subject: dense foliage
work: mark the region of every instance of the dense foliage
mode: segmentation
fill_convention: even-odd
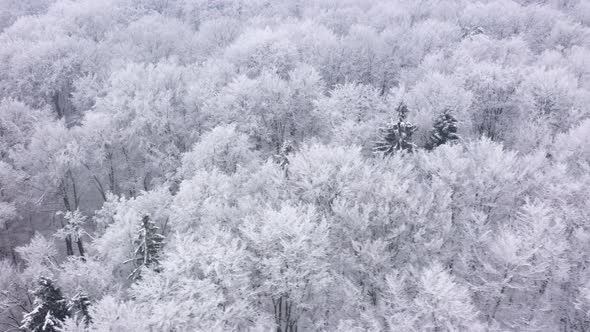
[[[590,324],[590,115],[590,2],[586,0],[89,0],[0,0],[0,262],[0,329],[15,331],[401,331],[588,331]],[[27,225],[40,232],[22,234]]]

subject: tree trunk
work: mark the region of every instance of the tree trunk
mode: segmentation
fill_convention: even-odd
[[[72,242],[71,235],[67,235],[65,238],[66,248],[68,257],[74,255],[74,252]]]
[[[84,249],[82,240],[80,238],[76,241],[80,256],[82,256],[83,257],[85,252]]]

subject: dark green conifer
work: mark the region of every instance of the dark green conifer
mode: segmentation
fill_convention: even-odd
[[[83,292],[79,292],[69,301],[68,307],[70,314],[77,319],[82,321],[86,327],[92,322],[91,317],[89,312],[89,308],[91,303],[89,297]]]
[[[160,253],[163,246],[164,236],[158,232],[159,229],[147,214],[142,219],[140,228],[136,239],[134,243],[135,247],[135,256],[133,260],[135,264],[135,268],[129,277],[133,279],[138,279],[142,268],[146,267],[158,272],[160,271]]]
[[[460,138],[457,134],[457,121],[450,111],[446,110],[435,120],[431,134],[425,148],[431,150],[438,146],[452,142]]]
[[[52,280],[45,277],[41,277],[38,283],[38,287],[31,293],[34,297],[34,307],[32,311],[24,315],[21,328],[33,332],[57,332],[63,324],[63,321],[69,316],[66,301],[62,295],[61,290],[55,286]]]
[[[379,130],[379,139],[375,144],[373,150],[376,155],[388,156],[398,151],[402,151],[413,152],[416,147],[412,140],[412,134],[416,131],[417,127],[410,122],[406,121],[408,110],[407,106],[403,103],[397,108],[398,121],[392,120]]]

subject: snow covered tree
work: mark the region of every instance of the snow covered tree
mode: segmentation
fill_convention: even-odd
[[[284,78],[271,68],[263,70],[260,75],[252,78],[243,74],[237,77],[221,90],[219,94],[215,94],[206,105],[204,112],[217,117],[221,116],[227,122],[235,122],[241,130],[249,135],[251,140],[257,148],[275,153],[279,151],[283,142],[288,139],[299,142],[306,138],[316,136],[324,124],[323,118],[319,116],[315,110],[314,102],[320,97],[323,91],[323,81],[317,72],[309,66],[301,65],[288,72],[289,80]]]
[[[307,317],[306,311],[314,309],[324,296],[319,290],[329,285],[332,281],[328,268],[327,258],[329,249],[327,239],[329,234],[327,222],[318,220],[318,216],[312,207],[306,206],[296,207],[284,204],[279,210],[263,210],[259,216],[252,216],[246,221],[242,230],[254,254],[257,268],[255,283],[261,286],[256,288],[262,300],[272,303],[277,332],[293,332],[306,326],[300,323]]]
[[[136,252],[137,246],[136,242],[139,238],[139,232],[141,228],[141,221],[144,216],[149,215],[152,222],[160,227],[164,228],[162,233],[165,233],[165,226],[170,212],[169,208],[171,197],[168,187],[161,187],[157,189],[142,193],[137,197],[127,199],[110,195],[100,211],[96,211],[95,218],[98,231],[89,249],[90,254],[84,266],[76,266],[71,268],[82,268],[90,272],[94,269],[92,256],[95,255],[97,263],[102,263],[104,270],[112,270],[106,275],[102,273],[89,273],[88,279],[97,277],[96,281],[89,284],[84,280],[74,281],[93,298],[98,298],[104,293],[102,291],[118,284],[111,285],[109,281],[109,273],[117,281],[123,283],[129,282],[127,278],[136,267]],[[70,294],[76,293],[77,289],[71,289]],[[63,285],[70,285],[71,281]]]
[[[26,148],[30,142],[34,131],[37,124],[48,120],[51,116],[49,111],[45,109],[41,110],[33,109],[21,102],[10,98],[0,98],[0,227],[10,227],[17,223],[18,220],[29,216],[25,211],[24,205],[30,201],[26,191],[26,182],[29,176],[28,172],[23,172],[15,163],[15,157],[17,159],[22,150]],[[8,243],[0,245],[0,248],[8,245]]]
[[[158,233],[159,229],[151,219],[149,215],[144,215],[141,220],[141,224],[138,233],[137,238],[134,242],[135,248],[135,257],[131,260],[134,262],[135,268],[129,276],[132,279],[140,279],[141,268],[149,268],[157,272],[160,270],[160,254],[163,244],[164,236]]]
[[[431,150],[435,148],[440,145],[457,140],[459,137],[457,134],[457,121],[453,115],[446,109],[435,121],[429,140],[426,145],[426,149]]]
[[[57,332],[62,325],[64,320],[69,316],[66,301],[62,295],[61,290],[55,286],[52,280],[45,277],[40,277],[38,284],[38,288],[31,293],[34,297],[34,306],[33,310],[25,315],[23,319],[21,328],[29,330],[33,332]]]
[[[453,276],[448,273],[440,264],[435,263],[422,271],[418,284],[418,295],[414,300],[415,312],[413,313],[414,325],[417,331],[483,331],[482,325],[477,318],[477,312],[471,301],[469,289],[457,282]]]
[[[568,246],[563,235],[565,231],[565,224],[543,201],[527,201],[511,222],[497,231],[495,238],[487,240],[487,248],[474,250],[474,255],[481,267],[474,272],[475,282],[471,282],[478,299],[486,306],[488,323],[503,326],[510,326],[520,330],[527,328],[539,330],[552,330],[559,319],[555,314],[562,308],[555,307],[555,299],[550,300],[554,287],[562,287],[558,284],[568,273],[569,265],[564,256],[567,252]],[[513,302],[516,297],[519,302]]]
[[[289,160],[288,156],[293,150],[292,142],[290,140],[286,140],[282,145],[278,154],[274,155],[274,160],[285,172],[286,175],[287,173],[287,168],[289,164]]]
[[[351,83],[345,84],[336,86],[330,92],[330,96],[323,96],[317,101],[316,106],[319,112],[326,117],[331,125],[331,141],[343,145],[360,145],[369,156],[377,136],[375,129],[388,118],[389,108],[388,99],[381,95],[379,90],[373,86]]]
[[[27,290],[28,286],[25,284],[18,268],[14,263],[5,259],[0,261],[0,322],[3,322],[3,326],[10,331],[10,328],[18,330],[20,326],[22,310],[30,305],[30,298]]]
[[[76,211],[80,206],[81,198],[88,193],[86,189],[91,187],[82,174],[83,157],[81,144],[76,128],[69,128],[63,120],[48,119],[37,123],[31,135],[30,141],[26,149],[22,149],[14,156],[16,168],[27,176],[22,186],[30,205],[38,210],[47,210],[54,214],[56,210],[69,211]],[[74,242],[69,234],[65,236],[66,251],[68,255],[74,255]],[[77,243],[79,250],[82,246],[82,239],[78,238]],[[61,226],[66,227],[67,220],[61,218]]]
[[[201,170],[206,170],[210,171],[216,169],[229,174],[236,172],[240,167],[249,168],[256,165],[257,157],[257,153],[250,142],[248,136],[238,131],[234,123],[229,125],[218,126],[207,132],[202,135],[197,143],[193,146],[192,150],[184,154],[182,158],[182,164],[178,175],[184,178],[190,178],[197,172]]]
[[[77,292],[74,296],[68,303],[68,310],[71,316],[80,321],[87,327],[92,321],[89,310],[91,303],[89,297],[83,292]]]
[[[70,239],[76,243],[79,251],[80,256],[84,256],[85,251],[81,237],[86,234],[84,227],[86,218],[78,209],[74,211],[60,212],[58,212],[57,215],[63,215],[64,220],[66,221],[64,226],[56,232],[55,237],[63,240]]]
[[[127,331],[132,332],[149,331],[146,321],[146,317],[143,313],[142,309],[136,305],[122,303],[113,296],[107,295],[90,308],[90,314],[93,318],[93,324],[87,329],[82,327],[76,322],[69,318],[66,323],[69,329],[64,330],[68,332],[93,331]]]
[[[397,109],[398,119],[397,121],[392,120],[386,124],[386,126],[380,129],[380,138],[376,143],[373,149],[375,154],[383,156],[388,156],[398,151],[402,151],[413,152],[416,146],[412,141],[412,134],[416,131],[417,127],[410,122],[406,121],[407,117],[408,109],[406,105],[402,103]]]
[[[40,233],[36,233],[30,242],[27,246],[17,247],[15,251],[19,254],[19,256],[25,263],[25,268],[22,272],[21,277],[28,285],[29,289],[33,288],[41,276],[53,276],[56,265],[56,259],[58,252],[53,241],[50,241],[44,237]]]
[[[412,121],[418,128],[413,137],[415,143],[419,146],[426,146],[430,140],[433,126],[441,114],[452,109],[452,115],[461,125],[462,132],[466,135],[471,135],[472,131],[471,110],[473,94],[464,87],[462,79],[448,74],[442,74],[447,71],[439,67],[450,64],[444,62],[444,60],[434,57],[422,64],[423,69],[427,74],[408,90],[407,95],[404,95],[403,99],[411,110],[415,110],[412,114]]]
[[[481,62],[474,65],[469,70],[465,85],[473,94],[473,102],[472,107],[475,111],[471,111],[473,128],[477,136],[486,136],[493,140],[504,140],[509,138],[518,122],[520,116],[516,93],[519,82],[519,72],[509,67],[506,68],[494,63]]]

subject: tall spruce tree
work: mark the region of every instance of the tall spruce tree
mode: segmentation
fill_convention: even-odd
[[[62,325],[64,320],[69,316],[66,301],[62,295],[61,290],[55,286],[52,280],[45,277],[41,277],[38,283],[38,287],[31,293],[34,297],[34,307],[32,311],[24,315],[21,328],[33,332],[51,332],[58,331]]]
[[[397,121],[392,120],[379,130],[380,139],[375,144],[373,150],[376,155],[388,156],[398,151],[403,151],[412,152],[416,147],[412,140],[412,136],[418,127],[410,122],[406,121],[407,117],[408,109],[406,105],[402,102],[396,110],[398,117]]]
[[[279,148],[279,153],[274,156],[274,161],[278,164],[283,168],[288,167],[286,166],[290,163],[289,162],[288,156],[293,150],[292,142],[290,140],[286,140],[281,146],[280,150]]]
[[[289,163],[289,155],[294,149],[291,141],[290,140],[286,140],[282,145],[280,149],[278,154],[274,155],[274,161],[283,169],[284,175],[287,179],[289,175],[288,169]]]
[[[90,304],[90,300],[86,293],[82,292],[78,292],[71,299],[68,304],[68,309],[71,315],[75,317],[77,321],[82,321],[84,324],[84,326],[88,326],[92,321],[89,310]]]
[[[162,234],[158,233],[159,229],[151,219],[148,214],[142,217],[140,228],[136,239],[134,243],[135,245],[135,256],[133,260],[135,265],[135,268],[128,278],[135,279],[140,278],[140,272],[143,267],[149,268],[155,271],[159,272],[160,268],[159,256],[163,245],[164,236]]]
[[[457,119],[453,116],[449,110],[445,110],[444,112],[437,117],[434,124],[428,141],[424,148],[431,150],[439,146],[459,139],[459,136],[457,134]]]

